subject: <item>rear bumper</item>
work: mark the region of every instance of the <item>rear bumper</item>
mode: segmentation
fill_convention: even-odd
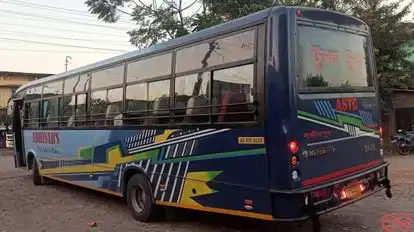
[[[315,214],[319,216],[325,214],[326,214],[344,207],[350,205],[367,197],[379,192],[386,188],[383,186],[381,187],[358,198],[351,201],[345,202],[336,206],[323,210],[318,211],[316,210],[315,209]],[[304,215],[299,217],[289,218],[274,217],[274,221],[288,222],[301,221],[311,218],[311,214],[308,213]]]
[[[271,190],[275,199],[282,198],[288,198],[295,202],[294,205],[298,206],[290,215],[286,215],[277,209],[274,210],[275,213],[274,218],[275,221],[296,221],[305,220],[312,217],[322,215],[333,211],[352,204],[385,189],[390,189],[390,182],[388,178],[388,169],[389,163],[384,163],[375,167],[355,173],[320,184],[304,188],[292,190],[277,190],[275,189]],[[334,200],[332,192],[330,196],[324,200],[312,202],[312,192],[323,189],[334,189],[334,186],[340,185],[358,180],[362,180],[369,175],[375,175],[375,180],[369,190],[362,195],[351,200],[343,201],[338,201],[337,197]],[[378,173],[384,173],[381,177]],[[277,202],[274,207],[278,207]]]

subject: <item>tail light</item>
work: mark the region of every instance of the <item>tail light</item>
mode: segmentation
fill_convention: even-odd
[[[295,140],[293,140],[288,143],[288,148],[289,150],[292,154],[289,161],[292,168],[293,167],[297,167],[299,164],[299,160],[297,155],[296,155],[299,151],[299,145],[297,141]],[[300,178],[300,173],[298,169],[294,169],[292,172],[292,178],[294,181],[298,181]]]
[[[289,150],[292,154],[296,154],[299,150],[299,143],[298,145],[297,141],[293,140],[294,141],[290,141],[288,145]]]
[[[347,199],[348,197],[347,193],[343,190],[342,190],[340,195],[340,199],[343,200]]]
[[[383,130],[381,125],[379,128],[380,143],[381,147],[383,144]]]
[[[298,160],[297,156],[293,155],[290,160],[290,163],[292,167],[294,167],[298,165]]]
[[[383,148],[383,129],[381,125],[379,128],[380,144],[380,154],[382,157],[384,153]]]
[[[316,190],[312,192],[311,193],[312,198],[314,202],[317,202],[322,201],[329,198],[331,196],[332,192],[332,191],[331,187],[327,187],[322,189]]]

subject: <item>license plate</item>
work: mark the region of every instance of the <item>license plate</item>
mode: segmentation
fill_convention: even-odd
[[[344,189],[343,191],[345,192],[345,196],[346,196],[345,198],[349,199],[353,199],[358,197],[362,195],[362,192],[359,186],[360,185],[355,185]]]

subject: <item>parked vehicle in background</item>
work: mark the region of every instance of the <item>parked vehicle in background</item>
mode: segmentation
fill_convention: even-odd
[[[395,146],[397,151],[398,152],[402,155],[409,155],[412,151],[414,148],[414,131],[407,131],[399,129],[395,135],[391,136],[391,143],[396,145]]]
[[[6,144],[6,148],[13,148],[13,134],[10,130],[10,132],[7,132],[6,135],[6,142],[5,140]]]
[[[12,131],[10,127],[4,126],[0,126],[0,148],[8,148],[10,143],[9,140],[12,139]]]
[[[387,196],[391,197],[391,187],[387,172],[388,165],[383,156],[377,82],[371,33],[368,26],[360,20],[335,12],[309,8],[275,7],[239,19],[138,51],[126,54],[91,65],[34,81],[19,88],[12,100],[13,108],[14,147],[16,166],[26,166],[33,171],[33,183],[39,185],[47,178],[57,180],[124,197],[134,218],[146,222],[163,217],[163,207],[177,207],[275,221],[313,220],[314,231],[319,231],[319,216],[353,203],[384,189]]]

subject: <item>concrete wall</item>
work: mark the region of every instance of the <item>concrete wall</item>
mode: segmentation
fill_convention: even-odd
[[[12,95],[12,90],[10,88],[6,87],[0,87],[0,108],[5,108],[7,105],[8,100]]]
[[[414,91],[399,91],[401,92],[394,91],[391,95],[392,105],[394,109],[403,108],[413,108],[414,106]]]

